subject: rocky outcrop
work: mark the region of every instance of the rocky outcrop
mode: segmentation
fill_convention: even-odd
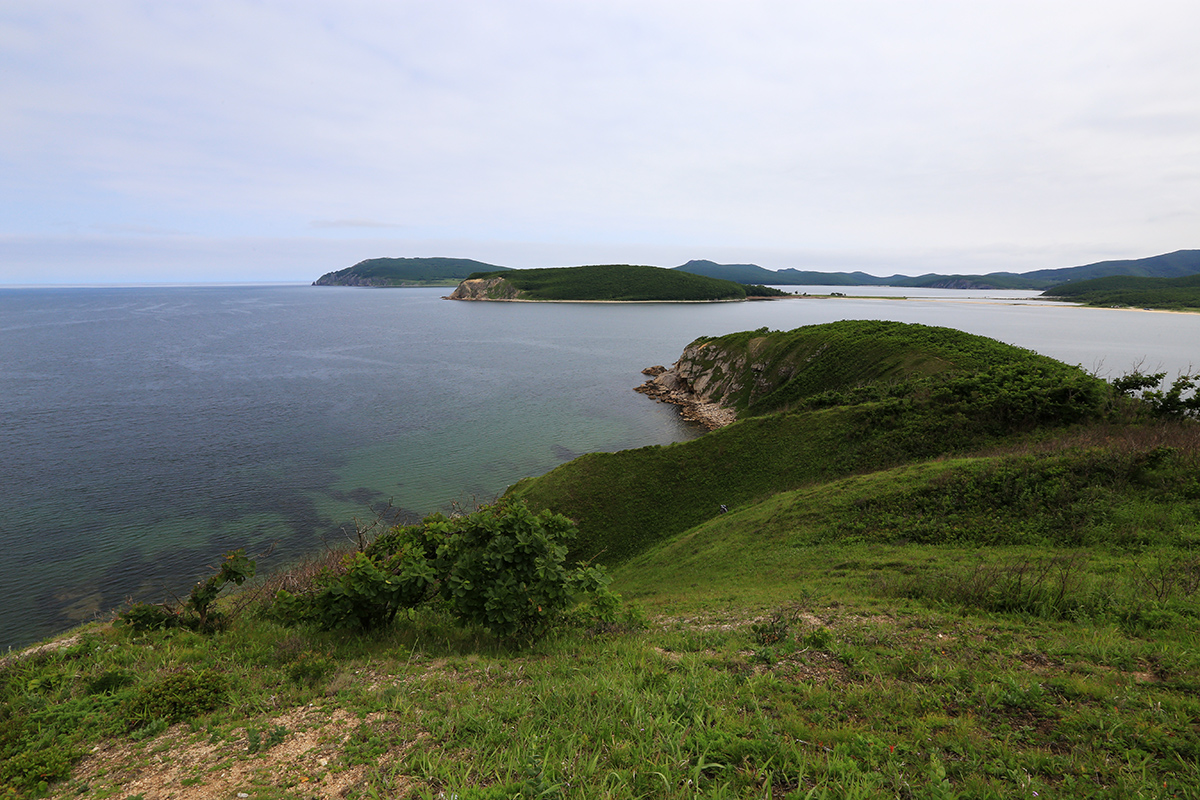
[[[678,405],[683,418],[701,424],[710,431],[733,423],[737,418],[736,410],[722,403],[729,397],[730,382],[720,380],[718,374],[729,374],[729,368],[734,366],[719,358],[715,363],[706,358],[697,358],[707,343],[698,345],[694,343],[686,348],[681,358],[669,369],[661,365],[645,368],[642,373],[652,377],[634,390],[662,402]]]
[[[459,300],[515,300],[521,298],[522,292],[501,276],[487,278],[469,279],[462,281],[454,291],[444,299]]]

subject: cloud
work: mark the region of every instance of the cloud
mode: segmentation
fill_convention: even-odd
[[[370,220],[362,220],[350,219],[348,220],[314,220],[307,224],[309,228],[321,230],[326,229],[400,229],[406,227],[400,224]]]
[[[1079,261],[1116,246],[1136,256],[1192,245],[1200,183],[1200,58],[1190,38],[1200,19],[1195,3],[1031,2],[721,2],[413,2],[285,3],[230,0],[201,4],[45,1],[0,12],[0,232],[20,236],[82,236],[94,230],[178,231],[213,240],[368,237],[388,227],[406,240],[586,248],[691,247],[696,258],[716,252],[897,253],[1041,251],[1080,246]]]

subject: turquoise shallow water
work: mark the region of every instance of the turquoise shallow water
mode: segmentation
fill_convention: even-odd
[[[668,408],[633,392],[645,365],[670,364],[694,337],[767,326],[780,330],[842,318],[879,318],[947,325],[1002,339],[1090,368],[1120,373],[1142,360],[1147,368],[1186,369],[1200,337],[1200,317],[1013,304],[1014,294],[992,302],[955,292],[903,301],[852,299],[697,305],[525,304],[457,303],[439,299],[446,290],[372,290],[280,286],[0,290],[0,541],[7,568],[0,573],[0,648],[21,645],[107,611],[129,597],[156,599],[185,591],[223,552],[240,546],[256,553],[275,547],[265,566],[309,553],[388,501],[413,516],[492,497],[522,476],[538,474],[581,453],[666,443],[700,435]]]

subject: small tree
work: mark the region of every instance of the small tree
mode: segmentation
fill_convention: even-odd
[[[245,555],[244,548],[228,553],[215,574],[195,585],[183,605],[135,603],[118,615],[117,621],[139,631],[162,629],[182,626],[204,631],[216,627],[217,618],[211,611],[212,605],[226,585],[230,583],[240,585],[255,575],[256,563]]]
[[[205,629],[209,624],[209,609],[223,588],[229,583],[240,585],[255,575],[256,563],[245,556],[244,548],[227,554],[218,571],[206,580],[196,584],[186,602],[186,606],[197,614],[199,629]]]

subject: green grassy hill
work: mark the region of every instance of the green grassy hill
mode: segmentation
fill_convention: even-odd
[[[313,286],[353,286],[394,287],[432,285],[453,286],[472,273],[482,270],[501,271],[507,268],[467,259],[437,258],[379,258],[364,260],[350,267],[323,275],[315,282]]]
[[[502,272],[478,272],[468,277],[474,281],[499,278],[503,282],[498,286],[489,287],[488,296],[475,299],[489,299],[494,296],[533,300],[588,301],[709,301],[746,299],[746,288],[736,283],[649,266],[625,265],[590,265],[574,267],[516,270]]]
[[[1135,307],[1174,310],[1200,310],[1200,275],[1188,275],[1183,277],[1165,278],[1125,276],[1113,276],[1073,282],[1047,290],[1044,294],[1047,298],[1078,302],[1093,306],[1114,307]]]
[[[949,329],[889,322],[857,321],[811,326],[784,333],[747,332],[694,342],[687,349],[706,382],[744,414],[739,422],[689,442],[614,453],[593,453],[510,487],[508,494],[538,508],[552,508],[578,521],[580,532],[574,554],[612,563],[720,514],[720,506],[738,508],[806,484],[981,447],[1004,438],[1098,417],[1110,401],[1107,385],[1080,370],[1023,349]]]

